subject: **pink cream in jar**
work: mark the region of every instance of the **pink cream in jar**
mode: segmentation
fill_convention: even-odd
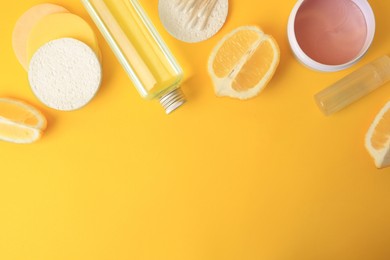
[[[299,0],[295,6],[289,18],[288,31],[288,36],[291,47],[298,60],[310,68],[322,71],[336,71],[350,67],[354,64],[365,54],[372,42],[375,31],[375,20],[373,12],[370,6],[366,0]]]

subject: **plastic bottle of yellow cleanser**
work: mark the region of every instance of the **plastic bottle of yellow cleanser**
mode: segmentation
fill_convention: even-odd
[[[159,99],[167,114],[168,114],[186,102],[179,86],[183,77],[182,70],[156,30],[140,5],[137,0],[81,0],[92,18],[107,41],[142,97],[146,99]]]

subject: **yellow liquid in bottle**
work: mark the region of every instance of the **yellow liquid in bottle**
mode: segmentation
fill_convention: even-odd
[[[175,89],[182,79],[182,72],[179,66],[144,13],[142,9],[136,0],[83,0],[84,3],[116,55],[127,72],[132,79],[136,87],[142,96],[149,99],[154,98],[162,93]]]

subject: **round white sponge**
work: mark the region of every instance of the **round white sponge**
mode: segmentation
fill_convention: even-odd
[[[174,37],[179,40],[190,43],[200,42],[208,39],[215,35],[223,26],[227,18],[229,6],[228,0],[159,0],[159,14],[161,22],[169,33]]]
[[[86,105],[95,95],[99,88],[102,78],[102,72],[101,65],[94,51],[88,46],[82,42],[71,38],[62,38],[50,42],[39,48],[30,61],[29,70],[29,79],[32,90],[39,100],[49,107],[55,109],[63,111],[69,111],[78,109]]]

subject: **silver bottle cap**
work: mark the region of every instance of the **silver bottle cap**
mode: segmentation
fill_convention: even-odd
[[[183,93],[180,88],[178,88],[164,95],[160,98],[160,102],[163,107],[164,107],[166,114],[169,114],[181,106],[186,102],[186,100]]]

